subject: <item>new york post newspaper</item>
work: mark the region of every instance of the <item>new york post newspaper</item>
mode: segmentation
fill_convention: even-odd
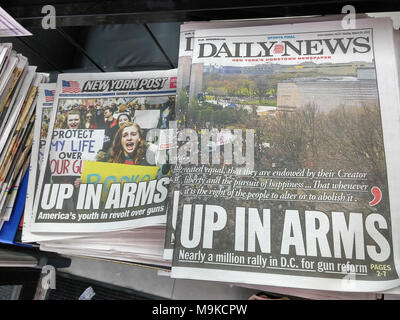
[[[55,108],[49,123],[49,135],[47,139],[35,199],[31,231],[35,233],[67,233],[72,234],[115,231],[155,225],[165,223],[166,202],[169,179],[166,150],[159,147],[158,139],[161,131],[167,129],[169,121],[175,114],[176,70],[163,71],[135,72],[92,74],[64,74],[59,76],[54,103]]]

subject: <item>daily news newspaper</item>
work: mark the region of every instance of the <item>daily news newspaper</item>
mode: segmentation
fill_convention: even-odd
[[[40,168],[43,161],[46,142],[49,130],[49,125],[53,109],[53,105],[56,88],[56,83],[41,83],[38,87],[38,95],[35,113],[34,135],[33,139],[31,157],[29,175],[25,208],[24,213],[24,221],[21,241],[32,241],[32,235],[30,231],[33,206]]]
[[[46,142],[37,191],[35,195],[33,218],[31,229],[32,233],[84,233],[123,230],[165,223],[166,202],[169,179],[166,150],[159,145],[158,137],[163,129],[167,129],[169,120],[174,114],[176,86],[176,69],[164,71],[135,72],[92,74],[64,74],[59,76],[54,103],[55,108],[50,119],[49,134]]]
[[[188,95],[190,88],[190,77],[194,38],[194,34],[196,30],[204,29],[225,28],[231,28],[283,24],[316,21],[330,21],[342,18],[342,16],[328,16],[307,18],[303,17],[299,18],[271,19],[257,19],[224,21],[190,22],[181,25],[180,30],[179,53],[177,75],[177,90],[176,113],[176,125],[179,132],[184,129],[187,115]],[[175,165],[171,163],[171,182],[169,190],[169,207],[174,209],[167,214],[167,223],[165,239],[164,259],[172,260],[175,237],[176,220],[177,214],[176,210],[181,190],[180,179],[180,174],[179,170],[175,170]],[[364,14],[358,14],[357,19],[366,18]]]
[[[399,86],[391,21],[387,19],[359,19],[355,29],[344,30],[340,21],[282,25],[278,26],[199,30],[195,31],[186,126],[179,140],[187,142],[177,151],[179,159],[184,159],[180,169],[181,192],[177,206],[176,236],[171,277],[340,291],[379,291],[399,286],[399,280],[399,168]]]

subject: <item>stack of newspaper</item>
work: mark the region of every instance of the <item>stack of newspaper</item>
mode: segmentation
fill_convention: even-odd
[[[175,115],[176,69],[164,71],[84,74],[61,74],[56,84],[40,84],[36,116],[33,152],[29,182],[22,241],[39,243],[41,250],[55,251],[66,255],[80,255],[128,261],[159,266],[170,265],[163,258],[168,189],[170,172],[166,157],[168,146],[164,143],[169,121]]]
[[[176,113],[178,125],[177,151],[171,160],[172,169],[168,217],[164,257],[172,260],[171,277],[218,281],[263,286],[278,286],[319,290],[375,292],[400,286],[400,219],[399,180],[400,135],[399,38],[390,19],[359,16],[352,19],[329,17],[268,22],[264,20],[235,22],[188,23],[181,27]]]
[[[228,282],[268,288],[275,286],[335,291],[376,292],[400,286],[400,211],[399,184],[400,130],[399,33],[394,31],[390,19],[367,17],[363,15],[347,20],[335,16],[288,20],[258,20],[187,23],[182,25],[178,70],[127,73],[61,74],[56,84],[41,84],[39,89],[28,190],[22,241],[39,243],[41,249],[72,255],[81,255],[171,267],[171,277]]]
[[[0,231],[4,224],[10,220],[15,203],[18,190],[28,168],[31,151],[37,90],[38,85],[42,82],[48,81],[48,75],[37,73],[35,66],[29,66],[27,58],[13,50],[11,43],[2,43],[0,46]]]

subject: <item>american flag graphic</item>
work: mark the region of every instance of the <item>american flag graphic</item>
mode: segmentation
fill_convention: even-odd
[[[62,83],[62,93],[80,93],[81,91],[80,87],[79,86],[79,82],[75,81],[67,81],[63,80]]]
[[[45,102],[53,102],[54,100],[54,98],[55,90],[45,90]]]

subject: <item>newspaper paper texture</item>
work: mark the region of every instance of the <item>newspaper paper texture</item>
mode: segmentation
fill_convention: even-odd
[[[28,36],[33,34],[24,28],[2,8],[0,6],[0,37],[7,37],[24,36]]]
[[[179,56],[177,74],[178,74],[177,85],[176,118],[178,132],[184,129],[188,102],[188,93],[190,89],[190,80],[194,35],[195,30],[218,28],[231,28],[281,24],[305,22],[316,21],[330,21],[342,18],[334,15],[328,16],[307,18],[303,17],[299,18],[271,19],[239,20],[226,21],[194,22],[184,23],[180,29],[180,35]],[[174,233],[176,225],[177,205],[179,201],[179,195],[181,191],[179,176],[179,172],[180,166],[178,165],[175,171],[175,166],[171,164],[171,184],[169,190],[169,208],[167,216],[167,223],[164,255],[164,259],[172,260],[175,237]],[[357,15],[357,19],[365,18],[365,15]]]
[[[182,153],[194,161],[182,166],[180,177],[183,187],[178,203],[175,245],[171,277],[339,291],[375,291],[388,289],[399,285],[399,217],[398,182],[400,178],[398,166],[399,153],[398,106],[398,77],[394,53],[392,24],[389,19],[363,19],[357,21],[357,29],[344,30],[339,21],[250,28],[200,30],[195,32],[190,81],[188,126],[198,134],[186,132],[188,142]],[[216,149],[218,133],[223,132],[212,128],[224,129],[235,136],[233,142]],[[187,145],[199,140],[199,147],[190,149]],[[205,139],[199,133],[208,133]]]
[[[37,188],[38,177],[40,168],[43,161],[45,147],[49,129],[49,125],[53,108],[54,97],[56,89],[56,83],[41,83],[38,88],[38,95],[36,107],[36,115],[34,129],[34,136],[33,140],[28,184],[26,202],[24,213],[24,222],[22,236],[22,241],[25,241],[32,236],[30,232],[31,220],[34,200],[35,192]]]
[[[158,150],[152,129],[157,132],[162,126],[162,121],[149,121],[156,127],[143,129],[134,122],[136,110],[162,110],[169,108],[174,113],[176,86],[176,70],[160,71],[89,74],[64,74],[59,76],[54,104],[56,108],[51,116],[49,135],[47,139],[44,154],[34,206],[34,220],[32,226],[32,232],[86,233],[122,230],[165,223],[166,200],[169,181],[168,170],[163,169],[164,164],[155,162],[159,157]]]

